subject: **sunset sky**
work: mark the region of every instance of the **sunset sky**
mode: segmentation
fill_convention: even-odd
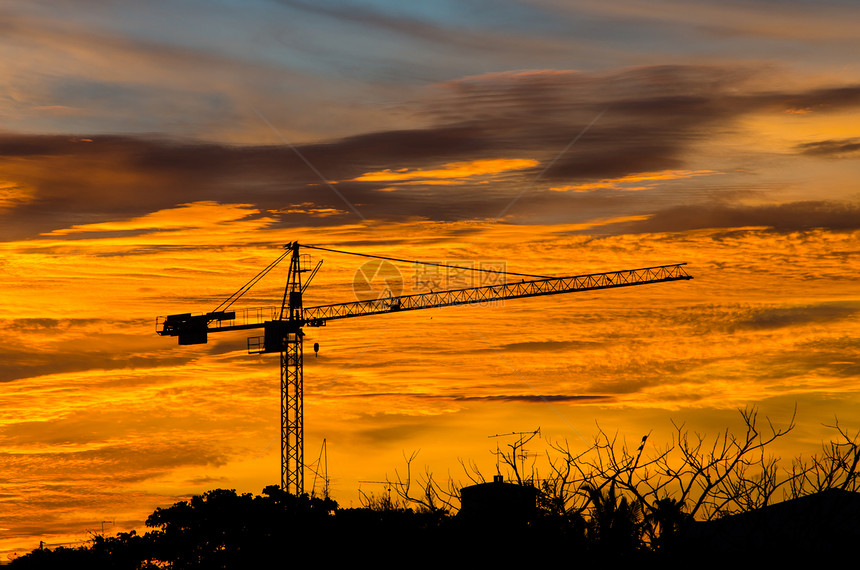
[[[305,331],[305,458],[313,464],[326,440],[332,495],[343,506],[359,506],[359,491],[378,493],[415,450],[417,471],[465,481],[460,461],[477,464],[486,478],[495,474],[494,448],[514,440],[488,436],[541,429],[542,439],[528,450],[544,454],[550,441],[585,447],[600,426],[636,441],[650,431],[654,445],[669,444],[673,420],[707,435],[738,426],[737,408],[753,405],[780,426],[797,410],[797,428],[773,451],[785,459],[817,451],[836,419],[850,431],[860,430],[860,32],[860,6],[854,0],[614,0],[432,0],[410,3],[376,0],[5,1],[0,8],[0,336],[0,551],[3,557],[39,546],[87,540],[91,531],[141,530],[151,510],[216,487],[256,493],[279,480],[279,384],[277,356],[246,354],[246,332],[212,334],[207,345],[183,346],[154,332],[157,315],[209,312],[294,242],[395,257],[476,266],[502,263],[513,273],[568,275],[686,262],[692,281],[510,301],[501,306],[456,308],[350,319]],[[305,295],[306,306],[354,300],[352,283],[362,259],[309,250],[324,265]],[[275,305],[283,291],[286,264],[259,284],[236,308]],[[404,292],[419,292],[427,270],[402,264]]]

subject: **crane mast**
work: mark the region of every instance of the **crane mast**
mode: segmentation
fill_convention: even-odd
[[[283,343],[280,347],[281,434],[281,488],[298,496],[304,492],[303,429],[303,350],[302,333],[303,313],[301,275],[304,270],[301,266],[298,241],[291,245],[293,252],[291,256],[287,285],[281,309],[279,322],[286,325],[282,332],[276,338]]]
[[[280,353],[281,433],[281,489],[297,495],[304,493],[303,428],[303,326],[324,327],[327,321],[415,310],[481,303],[492,301],[615,288],[692,279],[681,263],[626,270],[565,277],[552,277],[469,288],[386,297],[377,299],[307,307],[303,306],[302,294],[321,264],[316,266],[303,284],[302,274],[310,271],[308,255],[300,253],[300,246],[298,242],[292,242],[278,261],[287,256],[291,258],[281,306],[267,310],[257,309],[244,311],[238,319],[235,311],[225,310],[239,297],[232,297],[215,311],[201,315],[179,314],[158,318],[156,324],[157,334],[164,336],[176,336],[180,345],[207,343],[209,333],[240,330],[263,329],[263,336],[248,338],[248,352],[252,354]],[[260,273],[265,275],[277,261]],[[258,277],[248,283],[255,283]]]

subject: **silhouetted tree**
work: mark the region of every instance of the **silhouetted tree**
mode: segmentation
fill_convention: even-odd
[[[644,516],[643,525],[644,537],[648,544],[653,550],[660,551],[671,549],[677,544],[679,534],[684,525],[691,521],[691,517],[684,512],[684,503],[669,497],[656,500],[649,513]]]
[[[545,486],[555,494],[555,501],[566,505],[567,509],[584,511],[591,496],[585,489],[599,489],[611,484],[615,492],[640,503],[646,517],[658,509],[658,502],[670,496],[691,517],[707,520],[728,514],[750,510],[767,504],[777,490],[789,484],[787,478],[778,478],[777,459],[765,454],[766,447],[793,429],[793,419],[786,428],[776,428],[768,421],[768,427],[763,433],[759,428],[755,409],[740,410],[745,427],[744,434],[738,437],[727,430],[708,442],[704,436],[689,433],[683,425],[675,425],[675,440],[664,449],[656,449],[654,453],[645,453],[646,435],[634,450],[616,435],[611,437],[600,428],[592,446],[577,453],[572,453],[566,444],[554,444],[553,449],[561,455],[552,464],[551,482]]]
[[[212,490],[164,509],[158,508],[147,520],[145,525],[158,529],[152,533],[156,559],[167,564],[174,570],[189,568],[238,568],[242,565],[282,558],[284,541],[295,542],[300,541],[306,548],[322,544],[333,525],[332,516],[338,505],[330,499],[311,498],[307,495],[295,496],[282,491],[275,485],[263,490],[263,496],[254,497],[250,494],[237,495],[233,490]]]
[[[550,476],[542,479],[535,471],[529,476],[521,474],[520,481],[540,481],[540,503],[549,512],[581,515],[587,523],[590,543],[606,542],[607,533],[613,533],[609,543],[621,541],[620,528],[629,529],[631,541],[654,550],[664,550],[674,547],[684,528],[694,520],[712,520],[757,509],[777,501],[834,488],[860,490],[860,434],[851,434],[836,424],[837,439],[822,447],[822,452],[807,459],[795,459],[791,470],[780,470],[778,459],[767,452],[770,446],[793,430],[794,417],[782,428],[766,420],[763,427],[754,408],[739,410],[744,426],[739,436],[726,429],[712,438],[689,432],[684,425],[675,425],[675,437],[667,447],[646,449],[647,433],[634,448],[617,435],[611,436],[599,428],[593,444],[574,453],[566,443],[550,445]],[[513,457],[504,457],[504,465],[516,465]],[[624,518],[634,514],[638,519]]]
[[[154,570],[159,567],[152,559],[152,544],[149,536],[140,536],[134,531],[127,533],[118,533],[116,537],[94,536],[90,545],[73,548],[59,547],[55,549],[39,548],[10,562],[10,568],[36,569],[83,568],[90,570]]]
[[[285,565],[296,556],[289,553],[296,544],[304,551],[321,553],[321,561],[331,564],[361,560],[400,561],[418,555],[425,564],[450,562],[452,551],[471,553],[471,561],[485,563],[489,551],[501,565],[511,565],[516,553],[528,555],[540,550],[543,560],[567,561],[575,557],[600,559],[656,553],[685,553],[685,529],[694,520],[707,521],[754,510],[783,498],[793,498],[830,489],[860,490],[860,432],[852,435],[836,422],[837,438],[812,457],[795,459],[790,469],[778,470],[778,459],[767,454],[768,446],[792,430],[793,420],[785,427],[761,426],[754,408],[740,411],[745,426],[739,437],[726,430],[712,439],[689,433],[683,425],[676,425],[673,441],[664,448],[646,448],[650,433],[634,447],[600,429],[592,445],[573,453],[566,444],[551,444],[551,476],[542,479],[532,464],[530,473],[524,472],[523,445],[513,445],[500,459],[520,484],[533,486],[528,495],[536,499],[525,520],[505,515],[505,500],[491,500],[491,517],[455,517],[457,484],[439,485],[428,469],[417,478],[412,474],[416,454],[406,457],[406,470],[396,471],[386,496],[363,495],[364,509],[340,509],[332,499],[290,495],[276,486],[267,487],[259,497],[219,488],[154,511],[145,523],[152,529],[142,536],[133,531],[112,537],[95,536],[88,547],[38,549],[11,562],[13,568],[77,568],[121,570],[262,568]],[[466,473],[475,484],[486,482],[476,467]]]
[[[627,497],[616,497],[615,486],[611,483],[606,491],[599,488],[589,487],[584,488],[589,497],[590,505],[590,513],[586,525],[588,542],[594,550],[619,556],[629,555],[639,550],[642,544],[641,538],[643,533],[642,506],[636,499],[628,501]]]
[[[439,517],[444,517],[456,508],[455,504],[459,496],[459,488],[450,478],[447,487],[440,485],[426,466],[423,475],[416,480],[413,474],[413,464],[418,455],[417,451],[408,456],[403,455],[406,464],[402,474],[399,470],[395,470],[394,478],[390,479],[386,476],[387,494],[378,496],[373,494],[361,493],[362,504],[366,507],[379,510],[414,508],[421,512],[432,513]]]
[[[793,461],[790,480],[790,499],[835,488],[855,492],[860,490],[860,435],[860,431],[852,435],[836,422],[832,427],[837,433],[836,439],[822,445],[822,453],[813,455],[808,459],[798,458]]]

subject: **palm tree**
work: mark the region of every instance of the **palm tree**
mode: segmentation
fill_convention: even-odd
[[[584,486],[583,490],[588,496],[591,507],[591,516],[587,523],[587,537],[593,548],[619,555],[635,552],[641,547],[644,527],[642,513],[642,504],[637,500],[628,501],[623,495],[619,500],[616,496],[614,482],[611,482],[608,491],[604,493],[600,487]]]
[[[644,529],[653,550],[664,550],[674,543],[683,524],[691,517],[683,512],[684,502],[666,497],[656,501],[650,511],[644,518]]]

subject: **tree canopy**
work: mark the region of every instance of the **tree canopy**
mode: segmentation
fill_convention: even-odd
[[[11,562],[13,568],[75,568],[137,570],[164,568],[172,570],[282,567],[310,556],[322,562],[401,561],[420,557],[421,561],[443,563],[459,555],[475,561],[525,559],[539,551],[543,560],[663,556],[683,556],[690,551],[715,545],[707,539],[717,523],[723,534],[738,527],[732,520],[766,520],[768,513],[790,513],[799,518],[819,517],[816,544],[826,543],[829,504],[839,505],[841,520],[860,520],[860,438],[835,424],[837,438],[823,446],[821,453],[805,459],[797,458],[786,467],[765,452],[771,443],[789,433],[794,425],[761,427],[754,410],[741,410],[746,429],[739,437],[726,431],[709,440],[677,426],[674,440],[665,447],[646,449],[647,434],[634,448],[600,430],[591,447],[574,453],[564,444],[552,444],[556,454],[549,476],[542,478],[516,461],[525,438],[500,457],[510,469],[509,483],[473,476],[473,507],[456,515],[461,490],[454,485],[440,486],[429,472],[417,479],[411,474],[412,454],[403,475],[390,482],[391,495],[366,498],[364,508],[342,509],[332,499],[290,494],[275,486],[266,487],[260,496],[218,488],[154,511],[146,520],[147,533],[122,532],[113,537],[95,536],[86,547],[37,549]],[[860,524],[841,524],[834,536],[860,540]],[[523,508],[522,497],[529,497],[533,507]],[[519,496],[517,506],[505,502]]]

